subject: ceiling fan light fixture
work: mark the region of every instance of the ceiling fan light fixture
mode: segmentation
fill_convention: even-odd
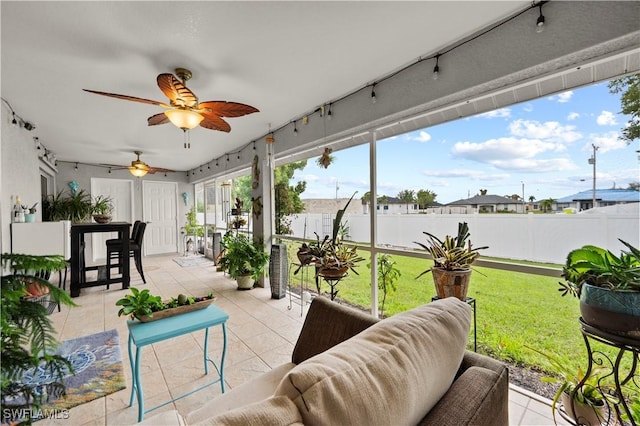
[[[205,118],[200,114],[191,110],[183,109],[171,109],[164,112],[168,119],[177,127],[185,131],[190,130],[198,126],[202,121]]]
[[[146,175],[148,171],[147,169],[133,166],[128,167],[128,168],[131,174],[136,177],[142,177]]]

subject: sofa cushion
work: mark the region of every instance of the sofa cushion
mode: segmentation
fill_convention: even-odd
[[[274,394],[290,397],[298,407],[305,424],[417,424],[451,386],[463,356],[470,326],[470,306],[454,298],[446,298],[399,314],[373,325],[354,337],[298,365],[285,376]]]
[[[240,426],[277,426],[302,425],[302,419],[295,404],[287,397],[279,396],[281,397],[273,397],[229,411],[223,414],[205,419],[199,422],[193,425]]]
[[[290,371],[296,365],[292,363],[285,363],[265,373],[226,392],[200,408],[188,414],[186,418],[188,424],[194,424],[215,415],[223,413],[250,404],[266,399],[272,396],[278,384],[286,373]]]

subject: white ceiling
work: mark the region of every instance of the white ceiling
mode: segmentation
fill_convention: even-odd
[[[142,159],[151,165],[186,171],[266,135],[270,126],[277,128],[328,102],[365,86],[423,56],[433,55],[446,46],[531,5],[529,1],[320,2],[224,2],[210,1],[188,2],[17,2],[1,1],[1,93],[18,115],[37,126],[32,133],[61,160],[88,163],[129,164],[135,149],[144,151]],[[173,71],[177,67],[189,68],[194,74],[187,86],[202,100],[224,100],[254,105],[261,112],[229,120],[232,130],[229,134],[198,128],[190,132],[191,150],[183,149],[183,133],[171,124],[147,128],[146,118],[161,111],[160,107],[83,93],[82,88],[128,95],[161,101],[167,100],[156,85],[156,75]]]

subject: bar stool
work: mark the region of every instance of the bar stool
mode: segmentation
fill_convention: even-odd
[[[144,234],[146,229],[146,222],[136,221],[132,232],[132,238],[129,243],[129,247],[130,249],[128,255],[133,257],[135,262],[136,268],[145,284],[147,283],[143,273],[141,256],[141,252]],[[107,280],[110,280],[110,270],[114,267],[118,267],[120,272],[122,272],[122,256],[127,255],[128,254],[122,253],[122,242],[117,239],[112,239],[106,241],[107,249],[107,263],[106,267],[107,271]],[[118,263],[112,265],[111,260],[118,258]],[[107,284],[107,289],[109,288],[109,284]]]

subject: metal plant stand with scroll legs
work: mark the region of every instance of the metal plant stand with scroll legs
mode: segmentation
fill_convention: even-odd
[[[628,396],[623,393],[623,386],[632,386],[640,387],[640,340],[611,333],[590,325],[579,319],[588,357],[588,365],[584,378],[575,389],[579,389],[586,381],[595,365],[610,369],[610,373],[605,377],[613,380],[615,386],[607,392],[607,399],[609,407],[605,425],[614,424],[638,426],[632,417],[632,413],[627,401]],[[613,348],[617,348],[618,352],[614,360],[601,351],[592,349],[591,341],[599,342]],[[631,365],[627,371],[622,371],[622,361],[628,353],[631,358]],[[623,416],[627,418],[628,422],[622,420]],[[600,389],[604,396],[605,390]]]

